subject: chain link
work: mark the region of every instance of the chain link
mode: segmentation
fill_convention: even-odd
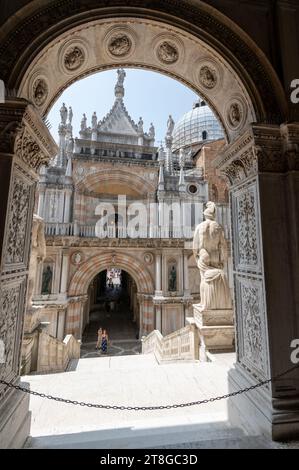
[[[53,396],[49,394],[42,393],[35,391],[29,389],[0,379],[0,383],[6,386],[34,396],[68,404],[77,405],[84,407],[112,410],[131,411],[148,411],[165,410],[189,407],[210,403],[239,395],[256,389],[275,381],[276,380],[299,368],[299,363],[291,368],[276,376],[259,382],[256,384],[246,388],[224,395],[191,402],[169,405],[145,406],[131,406],[107,405],[92,403],[80,402],[76,400],[67,399]]]

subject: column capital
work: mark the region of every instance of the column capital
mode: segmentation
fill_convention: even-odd
[[[48,165],[50,158],[55,156],[58,150],[57,146],[48,129],[45,125],[41,117],[32,104],[22,99],[13,99],[6,102],[0,105],[0,132],[1,136],[0,151],[4,153],[13,154],[22,161],[32,170],[37,172],[42,165]]]
[[[299,123],[280,125],[250,125],[244,133],[234,142],[225,148],[215,162],[216,167],[223,175],[227,177],[231,186],[237,184],[250,177],[255,176],[259,173],[282,173],[299,168]]]

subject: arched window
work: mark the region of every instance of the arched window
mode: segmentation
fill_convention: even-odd
[[[203,131],[202,134],[202,140],[207,140],[208,136],[207,131]]]

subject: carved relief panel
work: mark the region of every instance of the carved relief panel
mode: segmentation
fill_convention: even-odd
[[[8,218],[6,228],[3,272],[9,272],[18,269],[27,269],[29,260],[30,237],[31,229],[33,205],[33,196],[35,188],[35,181],[25,174],[19,166],[15,165],[14,170],[9,201],[9,207]]]
[[[259,221],[257,184],[255,180],[245,185],[238,189],[232,190],[231,196],[232,206],[232,219],[234,223],[233,231],[234,241],[234,269],[237,271],[243,271],[261,273],[262,268],[261,263],[260,234]]]
[[[268,356],[267,333],[267,327],[265,309],[265,304],[263,294],[263,279],[253,278],[237,275],[235,276],[236,288],[237,324],[238,344],[238,359],[245,367],[259,376],[266,377],[269,371]]]

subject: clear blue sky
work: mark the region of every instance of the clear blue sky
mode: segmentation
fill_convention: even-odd
[[[152,121],[156,131],[156,146],[165,137],[168,115],[172,115],[175,122],[186,112],[190,110],[198,97],[193,91],[175,80],[158,73],[139,69],[126,69],[126,77],[124,82],[125,92],[124,103],[132,119],[137,123],[140,116],[144,119],[144,130],[147,132]],[[63,92],[48,114],[48,119],[52,126],[51,131],[56,141],[59,139],[57,130],[60,120],[60,107],[64,101],[67,107],[72,106],[73,110],[73,131],[74,137],[79,136],[80,124],[83,113],[87,115],[87,124],[90,125],[92,113],[96,111],[99,120],[103,118],[111,108],[114,102],[114,89],[117,79],[116,69],[97,73],[75,83]]]

